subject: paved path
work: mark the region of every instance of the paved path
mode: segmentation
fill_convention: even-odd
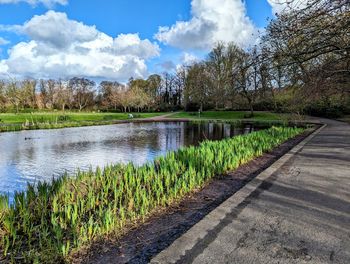
[[[148,120],[161,121],[165,120],[174,115],[180,112],[172,112],[170,113],[169,113],[157,116],[145,118],[139,119],[137,120]]]
[[[277,263],[350,263],[350,125],[335,121],[323,120],[327,125],[299,146],[292,150],[292,154],[288,154],[240,191],[230,198],[190,230],[152,260],[152,263],[196,263],[200,264],[231,263]]]

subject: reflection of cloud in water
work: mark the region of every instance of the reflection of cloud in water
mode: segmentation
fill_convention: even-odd
[[[0,192],[8,192],[12,193],[16,190],[24,190],[27,181],[33,183],[44,180],[50,181],[53,176],[58,176],[67,171],[72,174],[78,168],[85,170],[119,162],[125,163],[132,162],[139,165],[152,160],[157,156],[163,155],[168,151],[177,149],[182,146],[199,144],[198,142],[207,139],[220,139],[224,137],[228,137],[245,132],[242,128],[234,128],[230,125],[218,124],[193,124],[178,122],[168,123],[134,123],[105,126],[73,128],[54,130],[23,131],[11,133],[4,133],[0,135]],[[25,138],[32,138],[26,141]]]

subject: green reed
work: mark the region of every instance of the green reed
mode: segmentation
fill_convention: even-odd
[[[84,172],[80,170],[74,178],[65,175],[49,184],[40,182],[35,188],[30,184],[25,192],[16,193],[13,204],[9,205],[7,196],[0,196],[0,250],[5,259],[11,262],[25,262],[56,263],[65,262],[70,253],[84,245],[88,245],[93,241],[109,235],[118,236],[127,230],[130,225],[143,220],[157,209],[167,206],[179,200],[191,192],[202,187],[216,176],[228,172],[274,148],[283,142],[303,132],[304,128],[278,127],[268,129],[219,141],[205,141],[197,147],[188,147],[179,149],[142,166],[136,166],[131,163],[126,165],[118,164]]]

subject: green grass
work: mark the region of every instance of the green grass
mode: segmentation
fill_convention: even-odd
[[[93,121],[102,121],[121,120],[125,120],[128,118],[128,114],[122,113],[104,113],[82,112],[61,112],[44,112],[24,113],[15,114],[13,113],[0,113],[0,119],[2,123],[9,124],[19,124],[27,122],[25,121],[33,122],[31,121],[38,122],[56,122],[56,120],[62,118],[62,119],[66,118],[67,120],[72,122]],[[165,113],[133,113],[141,118],[153,117],[164,114]]]
[[[169,116],[170,117],[175,118],[179,118],[202,119],[209,119],[214,120],[212,119],[233,120],[250,120],[267,121],[284,120],[288,118],[288,114],[280,114],[268,112],[255,112],[253,118],[246,118],[249,116],[249,112],[241,111],[206,111],[202,113],[201,112],[200,118],[198,112],[182,112]]]
[[[190,193],[204,186],[216,176],[233,170],[279,145],[283,142],[303,132],[303,128],[277,127],[218,141],[207,141],[202,143],[197,147],[187,147],[174,152],[170,152],[164,157],[160,157],[153,162],[138,167],[131,164],[126,165],[118,164],[94,171],[80,172],[74,177],[65,176],[53,181],[53,184],[39,183],[36,189],[30,184],[26,191],[15,194],[14,203],[9,207],[7,196],[0,196],[0,251],[6,262],[21,263],[61,263],[66,261],[72,252],[89,245],[94,241],[109,236],[116,238],[126,231],[134,224],[142,222],[155,211],[177,202]]]
[[[0,132],[24,130],[29,129],[46,129],[70,127],[74,127],[94,125],[99,125],[110,124],[117,121],[128,119],[128,114],[124,113],[104,113],[82,112],[62,112],[59,111],[55,112],[45,112],[23,113],[16,114],[12,113],[0,113]],[[137,118],[148,118],[158,116],[165,113],[132,113]]]

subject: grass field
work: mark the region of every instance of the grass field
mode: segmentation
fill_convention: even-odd
[[[170,116],[168,117],[175,118],[179,118],[202,119],[211,119],[234,120],[255,120],[264,121],[283,120],[288,119],[289,115],[287,114],[280,114],[268,112],[255,112],[253,118],[246,118],[249,116],[249,112],[241,111],[205,111],[199,116],[198,112],[181,112]]]
[[[71,127],[75,127],[112,124],[119,121],[128,119],[129,113],[105,113],[83,112],[36,112],[32,113],[21,113],[17,114],[11,113],[0,113],[0,132],[7,132],[24,130],[47,129],[55,129]],[[165,114],[158,111],[158,113],[133,113],[135,118],[149,118]]]
[[[61,122],[68,121],[73,122],[92,121],[96,122],[101,121],[105,121],[124,120],[128,119],[128,114],[124,113],[105,113],[83,112],[36,112],[34,113],[21,113],[17,114],[13,113],[0,113],[0,123],[7,124],[21,124],[27,122],[57,122]],[[134,113],[135,116],[139,118],[145,118],[157,116],[164,114],[165,113]]]
[[[0,113],[0,132],[4,132],[24,130],[43,129],[54,129],[70,127],[74,127],[112,124],[119,121],[128,119],[128,113],[110,113],[87,112],[52,111],[50,112],[16,113]],[[249,112],[239,111],[205,111],[199,117],[198,112],[180,112],[172,114],[167,113],[167,118],[182,118],[194,120],[230,120],[259,121],[286,121],[292,118],[287,114],[280,114],[268,112],[255,112],[254,117],[249,119]],[[159,112],[155,113],[133,113],[135,118],[149,118],[164,115],[164,112]]]

